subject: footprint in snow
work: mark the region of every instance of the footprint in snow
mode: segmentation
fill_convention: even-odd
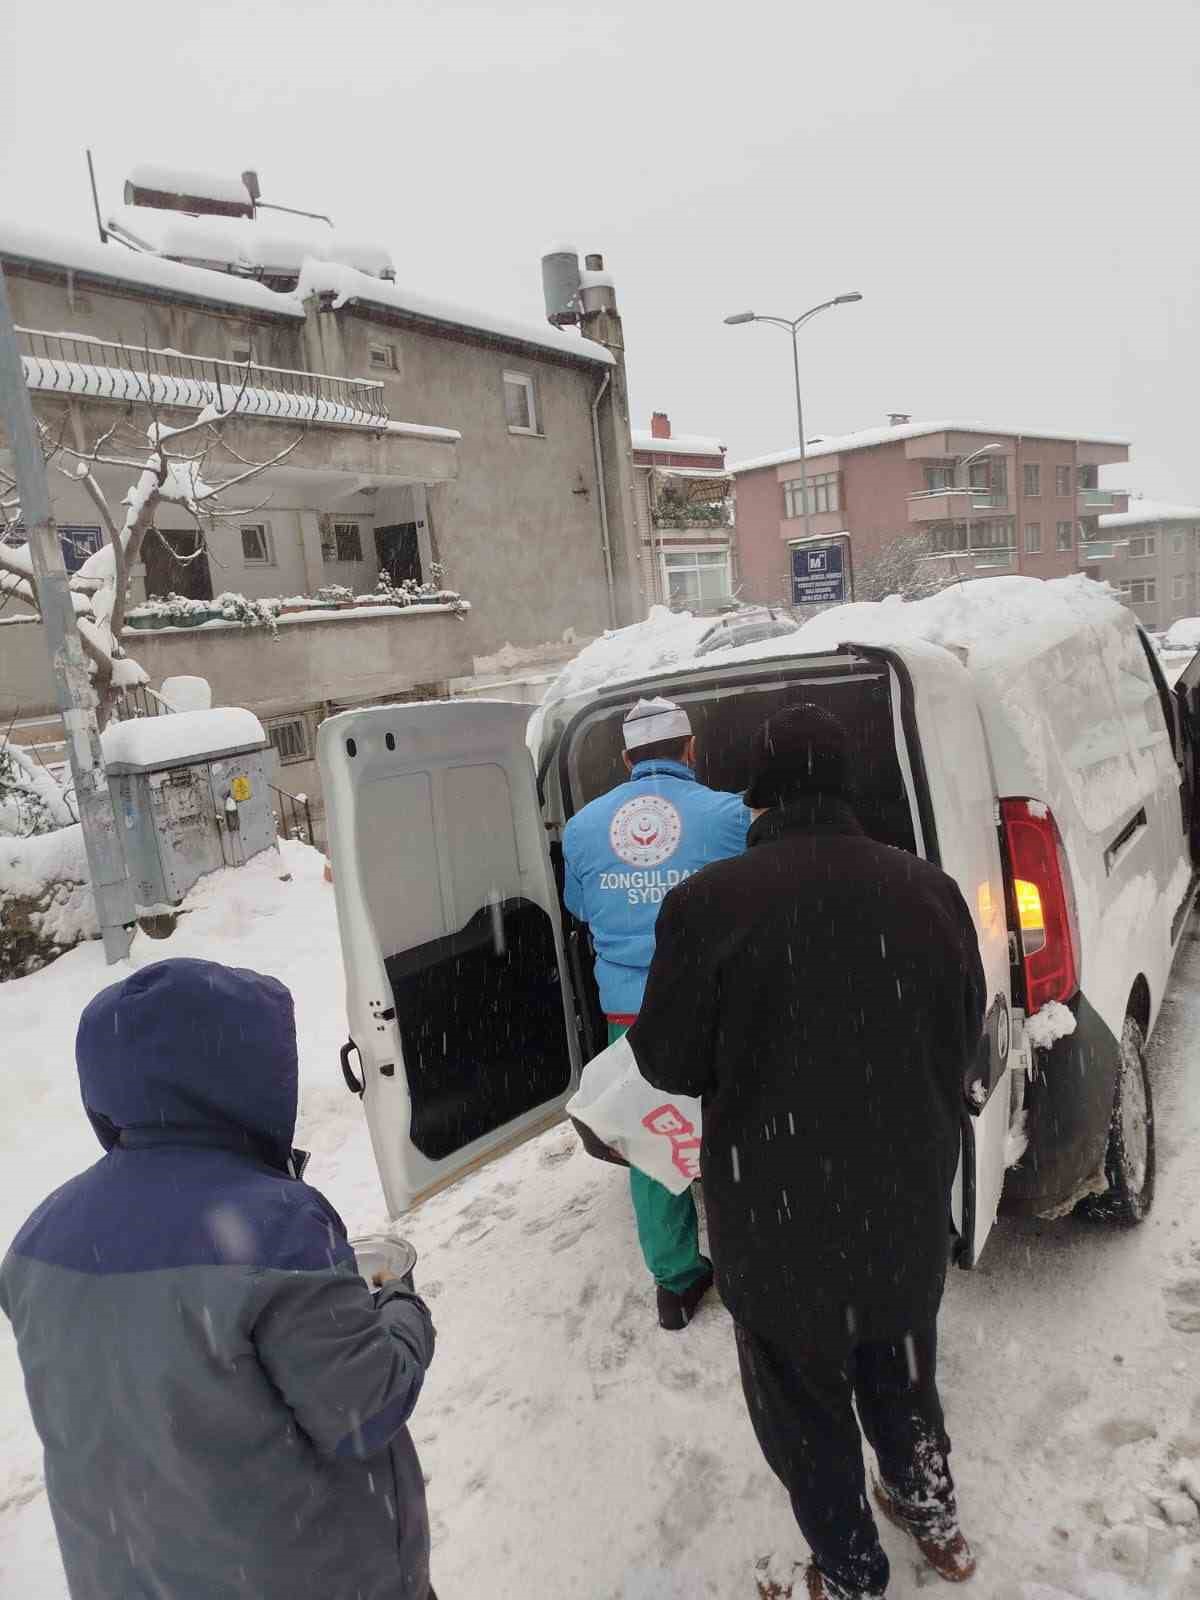
[[[1200,1275],[1182,1278],[1164,1289],[1167,1322],[1175,1331],[1183,1333],[1200,1333]]]

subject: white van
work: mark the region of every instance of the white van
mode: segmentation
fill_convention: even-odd
[[[1045,583],[1021,577],[978,581],[926,601],[837,607],[788,636],[679,657],[678,618],[664,665],[652,621],[597,642],[569,667],[542,708],[479,700],[369,708],[328,719],[319,736],[352,1037],[342,1055],[347,1083],[363,1096],[386,1199],[393,1216],[478,1163],[555,1121],[604,1035],[585,931],[560,904],[562,827],[578,808],[622,779],[621,718],[639,695],[663,694],[687,706],[698,739],[700,779],[719,789],[744,787],[751,734],[770,713],[802,700],[828,707],[845,725],[853,752],[856,807],[868,834],[938,863],[956,879],[975,915],[990,998],[953,1202],[960,1265],[976,1263],[999,1207],[1056,1217],[1082,1202],[1096,1215],[1131,1224],[1148,1211],[1154,1188],[1153,1120],[1144,1057],[1194,892],[1194,735],[1200,710],[1200,656],[1171,692],[1131,613],[1085,577]]]

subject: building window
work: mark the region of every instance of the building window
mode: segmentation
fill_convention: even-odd
[[[1082,490],[1093,490],[1098,489],[1098,468],[1094,465],[1082,465],[1077,468],[1077,487]]]
[[[1171,535],[1171,551],[1173,555],[1181,555],[1185,553],[1186,543],[1186,535],[1183,533],[1175,533]]]
[[[100,526],[83,526],[59,524],[58,531],[65,569],[69,573],[77,572],[89,558],[101,548],[103,541]]]
[[[926,466],[924,470],[925,486],[928,492],[943,492],[954,488],[954,470],[948,467]]]
[[[670,604],[674,607],[693,610],[709,608],[729,599],[731,590],[729,556],[727,551],[674,551],[662,553],[664,587]]]
[[[526,375],[506,371],[503,376],[506,421],[510,432],[535,434],[540,433],[533,380]]]
[[[1156,578],[1120,580],[1118,586],[1121,593],[1133,605],[1156,603]]]
[[[363,558],[359,525],[355,523],[335,523],[334,528],[335,543],[334,558],[339,563],[361,562]]]
[[[254,363],[254,356],[252,344],[247,341],[233,342],[230,348],[230,358],[232,362],[243,366]]]
[[[1003,457],[981,460],[971,464],[967,470],[969,487],[989,493],[994,497],[997,504],[1004,504],[1003,499],[1007,494],[1007,462]]]
[[[1071,479],[1071,466],[1060,465],[1055,467],[1056,491],[1057,496],[1070,496],[1072,492]]]
[[[243,525],[240,530],[243,556],[243,560],[247,565],[256,564],[272,564],[273,556],[269,533],[265,525]]]
[[[838,473],[820,473],[808,476],[809,506],[810,514],[836,511],[840,509],[839,478]],[[785,518],[801,518],[804,514],[802,479],[797,478],[783,483]]]
[[[1175,576],[1172,581],[1172,600],[1177,601],[1183,601],[1187,599],[1188,585],[1187,576]]]
[[[941,553],[966,552],[968,532],[966,523],[943,524],[931,530],[929,537],[930,552]]]
[[[1026,553],[1031,554],[1041,553],[1042,547],[1042,533],[1041,524],[1036,522],[1025,525],[1024,533]]]
[[[993,520],[972,525],[970,532],[970,547],[974,550],[994,551],[1011,549],[1013,544],[1012,523],[1007,520]]]
[[[1034,463],[1028,463],[1023,466],[1023,494],[1027,497],[1040,497],[1040,464]]]
[[[371,369],[396,371],[396,359],[395,348],[392,344],[386,343],[370,342],[368,350],[368,361]]]
[[[1057,521],[1056,528],[1056,548],[1060,551],[1068,551],[1072,549],[1074,542],[1074,525],[1071,520]]]
[[[282,764],[310,759],[308,728],[304,717],[299,716],[271,721],[265,723],[265,731]]]
[[[1128,554],[1130,558],[1144,558],[1154,556],[1156,552],[1156,534],[1150,533],[1142,535],[1132,536],[1129,542]]]

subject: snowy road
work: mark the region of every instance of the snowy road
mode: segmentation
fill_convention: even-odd
[[[714,1303],[681,1335],[660,1334],[637,1253],[623,1174],[588,1159],[560,1127],[428,1203],[405,1229],[421,1253],[417,1276],[439,1323],[439,1352],[413,1426],[430,1481],[435,1577],[442,1600],[736,1600],[752,1600],[755,1555],[802,1553],[784,1495],[761,1461],[743,1411],[729,1321]],[[964,1593],[980,1600],[1182,1600],[1200,1595],[1200,1525],[1169,1527],[1154,1498],[1170,1492],[1181,1463],[1200,1453],[1200,931],[1189,932],[1153,1048],[1160,1163],[1156,1212],[1142,1229],[1121,1235],[1074,1224],[1001,1225],[975,1275],[952,1274],[941,1326],[943,1387],[966,1526],[981,1552],[980,1574]],[[302,1141],[315,1152],[310,1172],[357,1232],[380,1224],[383,1210],[359,1107],[341,1088],[335,1053],[344,1033],[332,898],[313,853],[291,846],[286,884],[264,863],[201,884],[191,913],[170,945],[139,941],[135,961],[201,954],[276,973],[296,994],[302,1042]],[[94,945],[34,977],[0,987],[0,1038],[5,1039],[4,1125],[0,1132],[0,1236],[7,1240],[34,1202],[97,1153],[79,1108],[70,1048],[80,1006],[108,977]],[[59,1600],[65,1593],[11,1340],[0,1331],[0,1595]],[[903,1539],[888,1528],[895,1600],[911,1600],[937,1581],[918,1571]]]

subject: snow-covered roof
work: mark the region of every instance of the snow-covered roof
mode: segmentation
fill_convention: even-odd
[[[137,188],[162,193],[208,200],[225,204],[248,206],[252,203],[250,194],[241,178],[231,178],[158,164],[138,164],[129,172],[127,181]]]
[[[237,749],[258,748],[265,744],[266,736],[257,717],[246,708],[225,708],[177,713],[110,723],[101,734],[102,751],[107,766],[121,765],[144,769],[192,760],[201,760]]]
[[[348,303],[380,307],[446,328],[484,335],[591,363],[611,365],[614,357],[599,343],[564,333],[551,326],[482,312],[397,286],[339,262],[305,258],[300,267],[297,289],[290,293],[276,291],[233,273],[166,260],[159,256],[90,241],[70,239],[18,223],[0,220],[0,256],[52,266],[117,282],[141,285],[183,298],[215,302],[302,320],[304,299],[311,294],[330,294],[335,310]],[[228,219],[217,219],[216,227],[226,229]]]
[[[337,261],[375,277],[394,276],[394,265],[389,251],[381,245],[348,239],[324,223],[300,217],[267,223],[242,217],[199,216],[141,206],[122,205],[113,210],[106,221],[110,230],[118,230],[157,254],[198,263],[216,263],[232,270],[298,275],[306,257]]]
[[[672,453],[692,455],[711,455],[724,456],[725,444],[718,438],[693,435],[677,435],[666,438],[655,437],[649,431],[633,430],[631,436],[634,449],[659,453]]]
[[[805,455],[808,460],[941,433],[967,433],[996,438],[1018,437],[1023,439],[1066,440],[1108,446],[1129,447],[1130,441],[1124,438],[1079,433],[1066,430],[1048,430],[1017,426],[994,427],[977,421],[939,420],[925,423],[913,423],[862,430],[837,436],[823,437],[806,444]],[[800,461],[801,453],[797,446],[788,450],[732,463],[729,468],[733,474]]]
[[[260,284],[226,273],[178,263],[113,245],[102,245],[98,241],[73,239],[13,221],[0,219],[0,257],[40,264],[125,284],[135,284],[173,297],[219,303],[279,317],[303,319],[303,307],[295,296],[279,294]]]
[[[1200,507],[1177,505],[1145,499],[1131,500],[1127,511],[1101,515],[1098,520],[1100,527],[1106,529],[1125,528],[1171,521],[1200,523]]]
[[[485,313],[370,277],[341,263],[308,259],[304,264],[297,291],[301,299],[315,293],[332,295],[335,309],[352,302],[398,312],[431,323],[468,332],[489,334],[500,339],[547,349],[585,361],[612,365],[613,358],[606,348],[593,341],[561,332],[548,323],[540,324]]]

